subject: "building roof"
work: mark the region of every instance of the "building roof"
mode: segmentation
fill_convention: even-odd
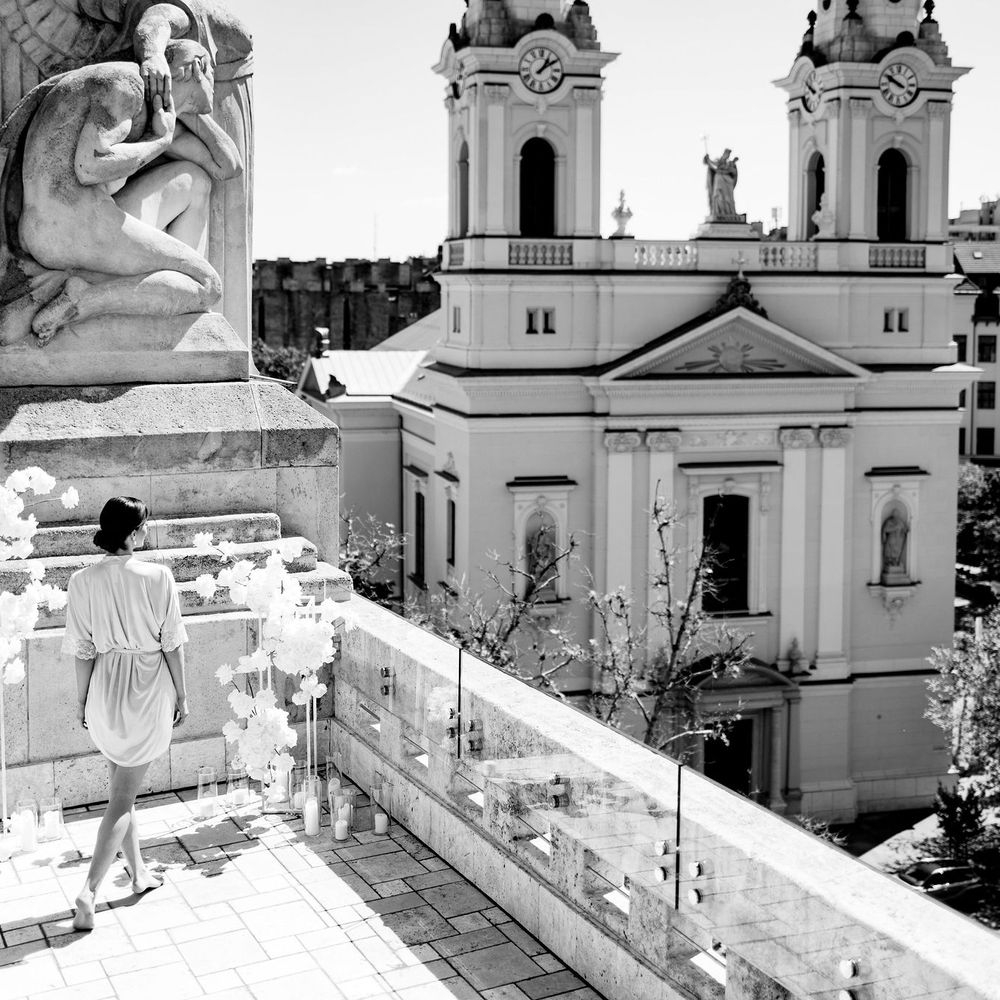
[[[334,396],[392,396],[402,389],[425,358],[427,352],[395,350],[379,353],[372,351],[327,351],[322,357],[310,359],[300,383],[300,391],[323,398]]]
[[[397,352],[430,351],[441,338],[443,330],[442,326],[443,316],[442,310],[438,309],[403,329],[396,334],[371,348],[371,352]],[[347,353],[371,353],[369,352],[343,352]]]
[[[961,243],[954,245],[954,255],[962,271],[967,275],[980,274],[1000,274],[1000,244],[980,242],[966,244]]]

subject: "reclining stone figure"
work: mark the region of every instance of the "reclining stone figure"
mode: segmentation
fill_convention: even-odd
[[[21,207],[14,235],[10,189],[5,198],[8,242],[30,286],[30,297],[37,309],[30,324],[42,345],[70,323],[104,315],[166,316],[207,311],[220,297],[220,278],[205,258],[209,195],[213,178],[226,179],[238,175],[243,166],[235,144],[212,119],[213,81],[209,52],[192,40],[177,40],[165,46],[173,84],[170,108],[158,92],[148,105],[139,65],[117,61],[84,67],[48,80],[26,97],[4,128],[24,129],[19,145]]]

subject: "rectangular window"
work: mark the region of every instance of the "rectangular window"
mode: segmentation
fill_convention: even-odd
[[[749,553],[750,537],[749,530],[750,502],[748,497],[735,494],[705,497],[703,508],[704,525],[703,543],[707,551],[707,562],[710,572],[706,577],[702,598],[702,607],[707,614],[747,613],[749,606]]]
[[[538,334],[539,330],[537,324],[537,311],[530,308],[527,312],[527,319],[526,334],[533,335]]]
[[[977,354],[977,361],[980,363],[996,363],[997,357],[997,339],[995,335],[981,335],[978,341]]]
[[[883,333],[891,333],[895,331],[895,309],[884,309],[884,314]]]
[[[452,332],[458,333],[461,332],[461,307],[457,306],[453,306],[453,315]]]
[[[995,409],[996,401],[996,383],[992,381],[980,382],[977,385],[977,408],[981,410],[990,409]]]
[[[555,323],[555,309],[545,309],[543,312],[543,327],[542,332],[545,334],[556,334]]]
[[[454,500],[448,499],[446,506],[447,515],[446,534],[446,539],[447,551],[446,558],[448,566],[453,569],[455,565],[456,520],[456,504]]]
[[[417,492],[414,496],[415,503],[414,512],[414,548],[413,581],[422,588],[425,584],[425,497],[423,493]]]
[[[993,456],[995,449],[995,430],[992,428],[979,428],[976,432],[976,454],[979,456]]]
[[[959,398],[959,409],[966,409],[967,390],[961,390]]]
[[[959,428],[959,455],[963,457],[966,453],[966,431],[964,427]]]
[[[953,338],[957,346],[957,356],[956,361],[959,363],[965,363],[967,359],[967,335],[955,335]]]
[[[909,332],[909,309],[899,309],[897,315],[897,332]]]

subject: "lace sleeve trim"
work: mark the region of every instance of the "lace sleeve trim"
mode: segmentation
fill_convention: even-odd
[[[160,645],[163,652],[169,652],[175,650],[189,640],[183,623],[177,625],[172,627],[164,627],[161,633]]]
[[[97,649],[92,641],[80,639],[74,639],[68,636],[63,640],[62,650],[63,654],[68,655],[85,660],[94,660],[97,656]]]

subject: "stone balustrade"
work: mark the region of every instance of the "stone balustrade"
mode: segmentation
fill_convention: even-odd
[[[572,241],[530,240],[532,241],[511,241],[509,247],[509,256],[508,261],[511,266],[542,267],[572,267],[574,260],[574,250]]]
[[[696,270],[698,265],[698,246],[695,242],[667,243],[662,242],[650,243],[643,242],[634,244],[634,262],[636,267],[642,269],[671,270]]]
[[[503,673],[356,596],[342,606],[345,622],[341,662],[336,666],[334,736],[343,748],[352,778],[365,785],[378,773],[393,783],[393,810],[399,820],[611,1000],[795,998],[826,997],[892,1000],[921,996],[966,1000],[1000,999],[1000,952],[994,935],[785,820]]]
[[[896,245],[874,244],[869,247],[869,267],[880,269],[910,269],[923,270],[926,266],[926,248],[919,245]]]
[[[796,271],[816,271],[818,262],[818,251],[815,243],[776,243],[762,243],[760,247],[759,262],[761,270]]]

